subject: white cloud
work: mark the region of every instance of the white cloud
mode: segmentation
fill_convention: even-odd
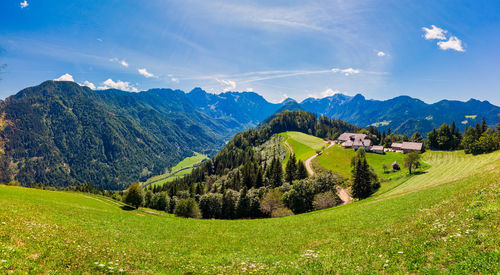
[[[382,51],[379,51],[377,54],[377,56],[382,57],[386,55],[387,54]]]
[[[93,90],[97,89],[96,88],[96,87],[93,83],[86,80],[85,80],[83,84],[78,84],[81,86],[86,86]]]
[[[348,76],[352,74],[359,74],[361,71],[358,69],[349,68],[345,69],[334,68],[330,70],[335,73],[341,72],[339,73],[344,73],[344,75]]]
[[[103,39],[99,38],[97,38],[97,41],[102,42],[103,42]]]
[[[173,77],[172,76],[170,80],[175,83],[179,83],[180,82],[178,78]]]
[[[465,51],[462,45],[462,41],[455,36],[451,36],[447,41],[440,41],[436,44],[443,50],[447,50],[449,49],[461,52],[465,52]]]
[[[138,92],[138,89],[132,86],[129,82],[126,82],[119,80],[115,82],[110,78],[108,79],[101,84],[104,85],[97,88],[102,90],[109,89],[116,89],[125,91]]]
[[[25,8],[30,4],[25,0],[22,2],[20,2],[20,6],[21,8]]]
[[[138,69],[138,72],[142,75],[147,78],[151,78],[156,76],[155,75],[149,72],[148,72],[146,68],[141,68],[143,69]]]
[[[308,97],[317,98],[322,98],[332,96],[335,94],[337,94],[342,93],[342,92],[338,90],[334,90],[330,88],[329,88],[318,94],[308,94]]]
[[[236,86],[236,82],[231,80],[227,80],[221,79],[216,78],[215,80],[219,83],[225,86],[223,90],[223,92],[225,92],[235,90]]]
[[[425,34],[424,36],[426,40],[437,39],[441,40],[445,40],[446,38],[445,34],[447,33],[447,30],[434,26],[436,25],[431,25],[431,29],[424,27],[422,27],[422,30],[424,30]]]
[[[119,59],[115,57],[116,58],[112,58],[108,60],[111,62],[115,62],[118,63],[124,67],[128,67],[130,65],[124,60],[119,60]]]
[[[63,75],[58,78],[54,79],[54,81],[69,81],[74,82],[73,76],[67,73]]]

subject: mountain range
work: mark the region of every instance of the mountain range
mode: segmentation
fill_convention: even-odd
[[[284,110],[303,110],[332,118],[337,118],[362,127],[372,125],[382,130],[390,128],[393,132],[407,134],[420,131],[423,135],[444,123],[455,121],[461,129],[479,122],[484,117],[491,126],[495,125],[500,115],[500,108],[486,101],[470,100],[466,102],[444,100],[433,104],[427,104],[420,100],[406,96],[397,97],[386,101],[368,100],[361,95],[350,96],[339,94],[319,99],[309,98],[299,103],[290,98],[280,103],[271,103],[255,92],[227,92],[213,95],[197,87],[188,93],[179,90],[157,89],[134,93],[117,90],[92,90],[72,82],[58,81],[47,81],[37,86],[28,88],[0,102],[0,153],[0,181],[16,180],[25,185],[40,183],[52,185],[63,186],[86,182],[108,189],[118,189],[126,187],[131,182],[141,180],[162,173],[184,158],[198,152],[213,156],[236,133],[257,126],[269,117]]]

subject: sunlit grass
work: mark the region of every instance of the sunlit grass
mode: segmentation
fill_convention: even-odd
[[[86,194],[46,191],[16,187],[0,186],[0,273],[14,272],[45,273],[96,273],[100,272],[165,273],[350,273],[370,272],[399,273],[485,273],[494,274],[500,272],[499,234],[500,214],[500,152],[477,156],[466,155],[460,152],[427,152],[423,158],[431,165],[426,173],[409,178],[369,199],[330,209],[282,218],[253,220],[198,220],[179,218],[163,213],[154,214],[143,211],[124,211],[119,204],[106,198]]]

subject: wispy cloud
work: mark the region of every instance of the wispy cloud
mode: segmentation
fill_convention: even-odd
[[[108,60],[111,62],[114,62],[119,64],[123,66],[124,67],[128,67],[129,65],[124,59],[122,60],[119,59],[115,57],[116,58],[112,58]]]
[[[386,53],[382,51],[378,51],[377,56],[382,57],[386,55]]]
[[[25,8],[30,4],[25,0],[22,2],[20,2],[20,5],[21,9]]]
[[[148,72],[146,68],[141,68],[143,69],[138,69],[138,72],[142,75],[147,78],[151,78],[156,77],[155,75],[149,72]]]
[[[224,87],[222,91],[225,92],[230,91],[234,91],[236,87],[236,82],[231,80],[220,79],[216,78],[215,80],[219,83],[223,85]]]
[[[138,89],[130,84],[129,82],[125,82],[120,80],[114,81],[110,78],[108,79],[101,84],[103,85],[98,87],[98,89],[104,90],[107,89],[116,89],[125,91],[138,92]]]
[[[348,68],[343,69],[339,68],[332,68],[334,69],[316,70],[285,70],[263,71],[259,71],[236,74],[222,74],[202,76],[198,76],[181,78],[181,80],[212,80],[224,86],[224,91],[233,90],[239,85],[262,81],[269,80],[311,75],[332,74],[342,74],[345,76],[360,74],[381,75],[388,74],[384,72],[379,72],[365,71],[360,69]]]
[[[53,80],[56,81],[69,81],[74,82],[73,76],[67,73]]]

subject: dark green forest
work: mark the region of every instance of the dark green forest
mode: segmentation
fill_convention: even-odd
[[[4,155],[0,156],[0,183],[15,180],[26,186],[37,184],[51,185],[63,187],[88,182],[99,188],[110,189],[124,189],[132,182],[146,179],[152,175],[164,173],[165,168],[173,166],[185,157],[193,155],[193,151],[214,155],[235,130],[231,130],[235,125],[224,120],[217,120],[195,110],[181,91],[161,90],[138,93],[130,93],[116,90],[94,91],[72,82],[61,82],[47,81],[38,86],[25,89],[17,94],[6,99],[0,106],[0,114],[4,114],[6,125],[0,136],[4,144]]]

